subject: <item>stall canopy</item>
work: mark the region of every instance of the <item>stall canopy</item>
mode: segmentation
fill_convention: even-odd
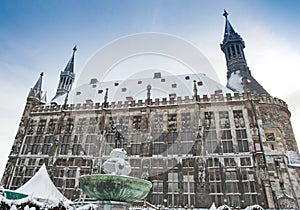
[[[19,188],[15,190],[16,192],[26,194],[35,198],[40,199],[46,200],[54,202],[58,202],[62,201],[65,202],[70,202],[55,186],[50,178],[45,165],[44,163],[42,166],[36,174],[28,181],[25,184]]]

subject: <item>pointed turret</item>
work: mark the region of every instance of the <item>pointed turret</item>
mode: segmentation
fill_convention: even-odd
[[[67,64],[64,70],[64,71],[61,72],[58,87],[56,93],[56,94],[52,100],[52,101],[58,97],[70,91],[75,78],[74,69],[74,62],[75,52],[77,51],[77,47],[75,46],[74,45],[73,52],[71,58]]]
[[[42,103],[46,103],[47,101],[47,92],[46,90],[43,96],[42,95],[41,101]]]
[[[240,35],[236,32],[228,19],[228,13],[224,9],[225,25],[224,38],[221,45],[221,49],[224,53],[226,58],[227,70],[227,87],[232,90],[236,92],[242,93],[246,90],[249,92],[253,93],[255,92],[260,95],[269,95],[267,91],[255,80],[251,73],[247,64],[246,59],[244,53],[245,44],[243,40]]]
[[[31,88],[29,93],[28,98],[35,98],[39,100],[41,99],[42,95],[42,82],[43,72],[41,72],[40,76],[33,88]]]

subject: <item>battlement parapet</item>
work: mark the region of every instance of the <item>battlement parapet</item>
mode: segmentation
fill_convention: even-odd
[[[86,111],[90,110],[113,109],[124,109],[145,107],[168,106],[172,106],[176,105],[180,106],[185,105],[207,103],[218,103],[235,102],[242,101],[253,100],[257,101],[262,104],[272,104],[288,108],[288,106],[285,101],[282,100],[275,97],[267,96],[259,96],[256,94],[245,93],[241,94],[237,93],[232,94],[228,93],[226,95],[220,94],[204,95],[195,97],[185,96],[184,98],[180,97],[174,98],[158,98],[147,100],[141,100],[121,101],[106,103],[99,103],[101,102],[93,103],[76,104],[56,105],[55,106],[49,105],[42,105],[34,107],[32,110],[33,113],[45,113],[65,111]]]
[[[259,98],[259,103],[272,104],[278,105],[288,109],[288,106],[286,102],[281,99],[280,99],[276,97],[267,96],[263,96]]]

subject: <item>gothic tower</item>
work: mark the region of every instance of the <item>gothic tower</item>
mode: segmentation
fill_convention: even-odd
[[[19,154],[21,148],[22,142],[26,134],[26,129],[31,126],[33,122],[30,117],[30,114],[33,108],[37,106],[45,104],[46,94],[43,95],[42,86],[43,72],[42,72],[39,77],[39,78],[33,87],[31,88],[27,97],[26,103],[21,119],[17,133],[15,137],[14,143],[9,156],[9,160],[6,165],[6,168],[3,175],[1,183],[5,183],[3,187],[9,187],[13,180],[13,177],[11,175],[15,173],[15,166],[17,162],[18,158],[17,159],[17,154]]]
[[[74,46],[72,56],[64,70],[64,71],[61,72],[58,87],[56,93],[56,94],[52,100],[52,101],[58,97],[70,91],[72,87],[72,85],[75,79],[74,68],[74,59],[75,53],[77,50],[76,46]]]
[[[253,93],[255,92],[260,95],[269,95],[267,91],[256,81],[252,75],[247,64],[244,52],[245,44],[243,40],[239,34],[235,31],[228,19],[228,13],[224,9],[225,24],[225,28],[224,37],[223,41],[221,45],[221,49],[224,53],[226,58],[227,70],[227,87],[232,90],[240,93],[245,92],[249,92]]]

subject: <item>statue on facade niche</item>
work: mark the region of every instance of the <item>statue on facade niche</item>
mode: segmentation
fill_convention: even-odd
[[[115,148],[121,148],[122,146],[122,141],[124,138],[122,134],[123,130],[123,126],[119,124],[115,124],[113,125],[112,126],[112,127],[115,131],[114,139],[115,141]]]
[[[259,170],[259,175],[262,180],[265,180],[269,178],[268,173],[265,169],[261,168]]]
[[[115,142],[115,148],[120,148],[121,146],[121,139],[123,138],[121,133],[117,130],[116,130],[114,138]]]

